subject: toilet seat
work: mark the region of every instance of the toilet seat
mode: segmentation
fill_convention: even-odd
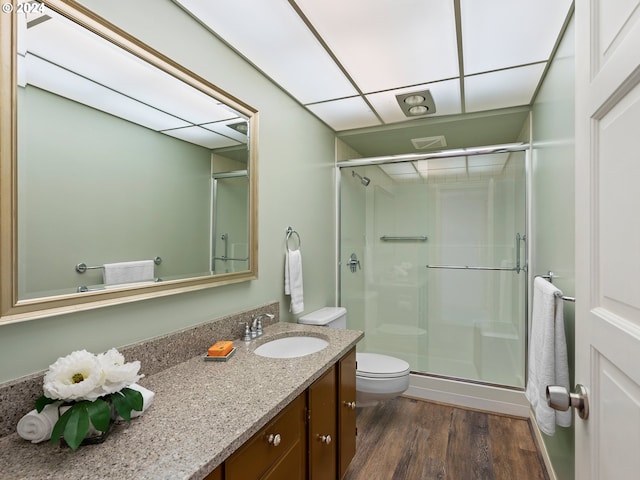
[[[410,366],[406,361],[386,355],[371,353],[356,353],[357,369],[356,375],[365,378],[394,378],[406,376],[410,373]]]

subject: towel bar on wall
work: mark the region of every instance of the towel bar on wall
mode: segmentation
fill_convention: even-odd
[[[552,271],[548,271],[546,275],[539,275],[537,276],[545,279],[550,282],[549,283],[553,284],[554,273]],[[555,297],[562,298],[562,300],[575,303],[575,297],[566,296],[559,292],[557,292]]]
[[[103,269],[105,265],[93,266],[88,266],[84,263],[80,263],[75,266],[75,268],[76,272],[80,273],[84,273],[88,270],[97,269]],[[162,262],[162,258],[158,256],[156,256],[153,260],[156,265],[160,265]]]

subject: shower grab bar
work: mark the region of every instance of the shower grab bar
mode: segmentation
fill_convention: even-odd
[[[520,267],[497,267],[475,266],[466,266],[444,265],[426,265],[426,268],[443,269],[448,269],[471,270],[481,270],[504,271],[514,271],[518,272],[524,268]]]
[[[247,258],[234,258],[223,256],[221,257],[214,257],[214,260],[229,261],[247,261],[249,260],[248,256]]]
[[[84,263],[80,263],[75,266],[75,268],[76,272],[80,273],[84,273],[88,270],[99,269],[104,269],[104,265],[94,266],[88,266]],[[162,258],[158,256],[156,256],[153,260],[156,265],[160,265],[162,262]]]
[[[556,297],[561,298],[562,298],[562,300],[575,303],[576,300],[575,297],[567,296],[564,295],[559,292],[556,292]],[[537,276],[545,279],[550,282],[549,283],[553,284],[554,273],[552,271],[548,271],[546,275],[539,275]]]
[[[380,237],[380,240],[385,241],[420,241],[425,242],[429,239],[428,238],[427,236],[391,236],[385,235]]]

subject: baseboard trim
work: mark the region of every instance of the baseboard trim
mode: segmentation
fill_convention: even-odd
[[[525,396],[523,391],[514,390],[485,385],[468,383],[447,379],[411,374],[410,379],[410,386],[403,396],[443,403],[495,413],[509,415],[524,418],[530,418],[530,405]]]
[[[551,480],[557,480],[557,476],[554,469],[545,444],[544,439],[540,430],[536,422],[534,412],[530,408],[529,413],[530,423],[530,427],[533,433],[537,448],[541,455],[550,479]]]

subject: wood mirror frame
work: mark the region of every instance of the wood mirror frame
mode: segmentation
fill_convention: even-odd
[[[48,296],[30,299],[19,299],[18,294],[18,217],[18,179],[17,74],[17,12],[0,14],[0,325],[101,307],[197,290],[256,279],[258,274],[257,223],[257,158],[258,114],[256,110],[218,88],[203,78],[189,71],[176,62],[147,46],[72,0],[43,1],[46,7],[70,19],[121,48],[235,110],[247,118],[250,133],[248,146],[249,154],[246,168],[249,172],[248,253],[248,268],[239,272],[197,276],[159,282],[148,285],[133,285],[104,290]]]

